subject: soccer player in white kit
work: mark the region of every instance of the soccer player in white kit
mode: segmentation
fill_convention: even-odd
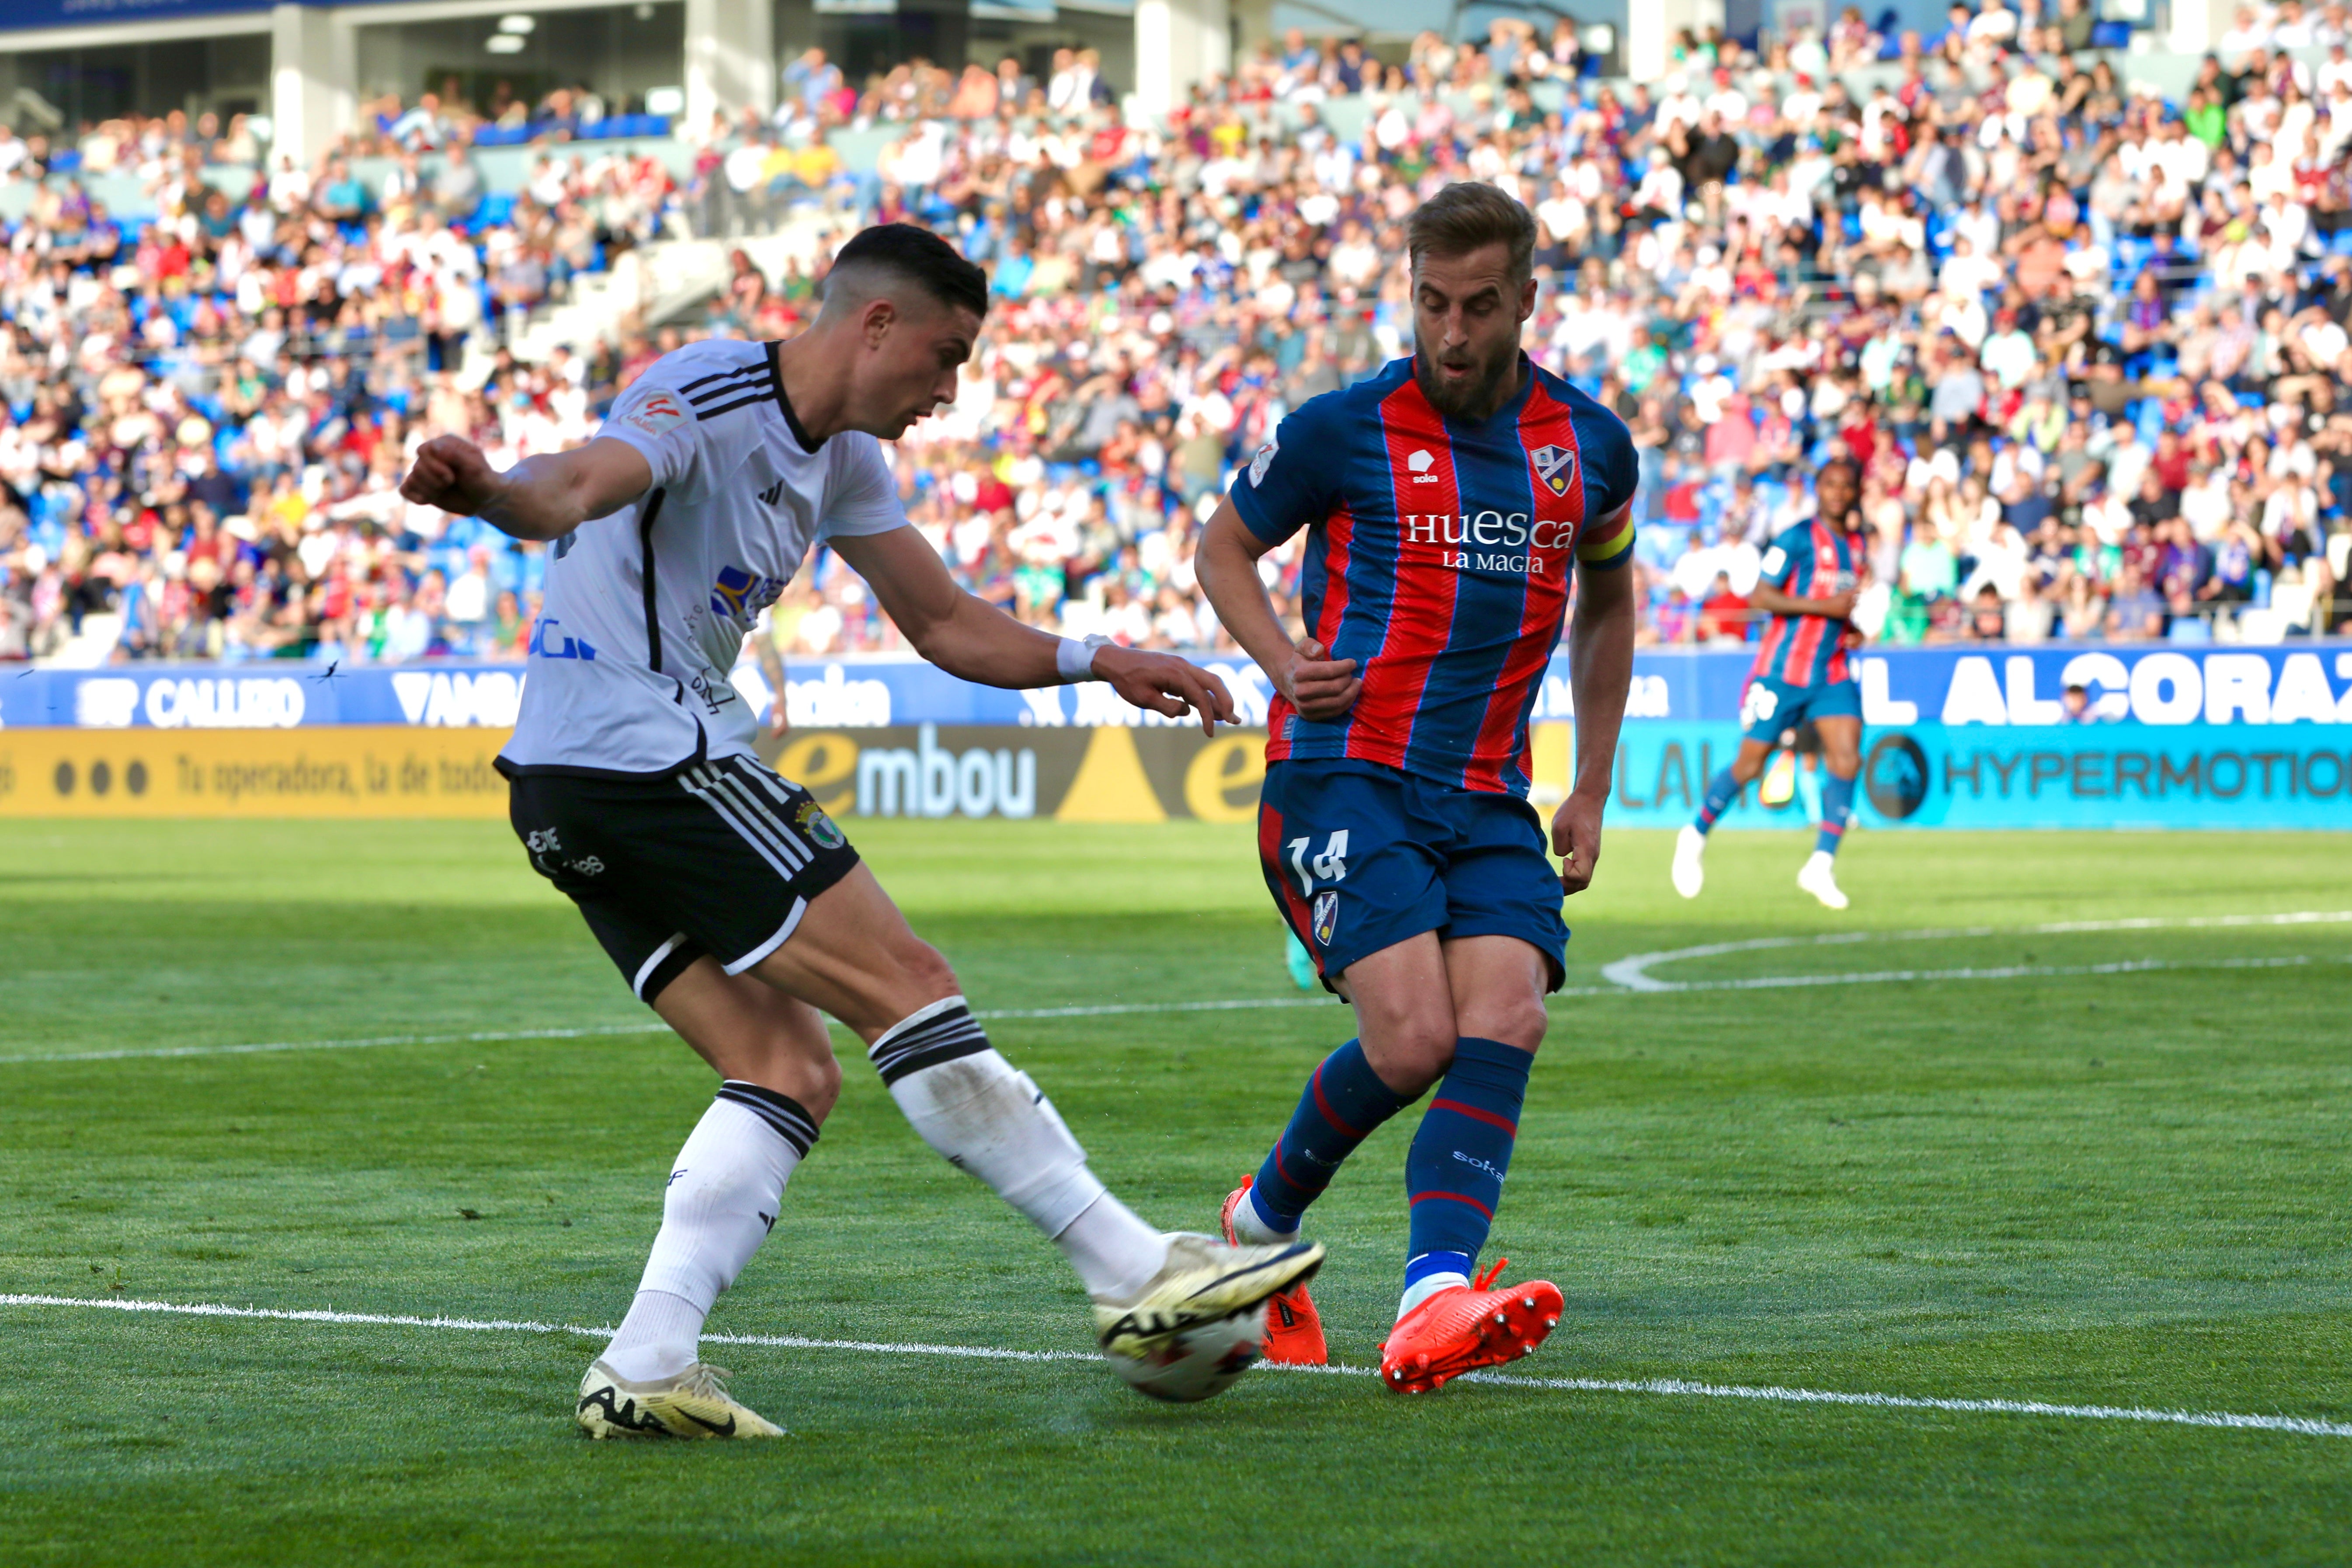
[[[697,1353],[706,1315],[772,1226],[785,1184],[836,1101],[841,1074],[820,1008],[857,1033],[897,1103],[924,1140],[1052,1237],[1084,1279],[1104,1348],[1141,1355],[1192,1326],[1244,1310],[1312,1276],[1320,1246],[1239,1247],[1151,1228],[1107,1191],[1043,1091],[991,1047],[944,958],[921,941],[808,792],[767,770],[752,753],[758,717],[727,681],[743,637],[820,540],[857,570],[922,656],[961,678],[1013,689],[1099,679],[1139,705],[1213,726],[1235,715],[1219,679],[1176,657],[1057,637],[1025,626],[961,589],[902,511],[879,446],[951,397],[987,309],[984,275],[928,230],[889,224],[864,230],[839,251],[813,327],[787,342],[704,342],[664,356],[620,396],[595,440],[495,473],[470,442],[442,436],[422,445],[402,494],[553,545],[517,729],[498,763],[511,782],[511,819],[536,868],[571,897],[635,991],[721,1076],[719,1090],[674,1162],[661,1228],[630,1311],[579,1389],[578,1422],[591,1436],[753,1436],[782,1430],[735,1400]]]

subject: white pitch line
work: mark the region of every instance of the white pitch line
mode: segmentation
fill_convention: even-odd
[[[0,1065],[192,1058],[429,1045],[570,1039],[669,1033],[665,1023],[617,1022],[611,1025],[432,1034],[412,1034],[355,1038],[105,1049],[61,1053],[27,1053],[0,1057]],[[1160,1003],[1114,1004],[1023,1009],[976,1010],[974,1016],[982,1020],[1056,1018],[1286,1008],[1331,1005],[1338,999],[1325,995]],[[1580,994],[1615,994],[1615,988],[1589,988]]]
[[[1680,1379],[1622,1380],[1538,1377],[1479,1371],[1461,1381],[1535,1390],[1738,1400],[1906,1411],[2005,1415],[2127,1422],[2352,1438],[2352,1423],[2286,1415],[1994,1399],[1927,1397],[1764,1385],[1719,1384]],[[250,1307],[26,1294],[0,1294],[0,1307],[73,1308],[184,1317],[406,1328],[475,1332],[499,1331],[603,1338],[613,1329],[537,1321]],[[705,1333],[705,1343],[836,1352],[903,1357],[930,1357],[1030,1363],[1094,1362],[1093,1352],[1025,1351],[987,1346],[831,1340],[798,1336]],[[1373,1367],[1339,1365],[1304,1368],[1266,1363],[1267,1370],[1360,1377],[1377,1376]]]
[[[2157,972],[2298,967],[2316,963],[2352,963],[2352,957],[2314,959],[2305,955],[2197,961],[2129,960],[2094,964],[2038,966],[2020,965],[1927,970],[1903,970],[1803,975],[1774,975],[1680,984],[1613,994],[1652,996],[1691,993],[1925,981],[1977,981],[2136,973]]]
[[[1604,985],[1567,987],[1552,994],[1557,1000],[1901,982],[1975,981],[2130,973],[2171,970],[2290,967],[2352,959],[2294,957],[2263,959],[2137,960],[2074,966],[2007,966],[1752,977],[1679,983],[1654,978],[1646,972],[1658,963],[1739,952],[1875,942],[2168,929],[2273,927],[2352,922],[2352,910],[2178,919],[2146,918],[2056,922],[2017,927],[1978,927],[1756,938],[1630,956],[1603,966]],[[390,1047],[604,1037],[667,1033],[666,1024],[619,1023],[604,1026],[387,1036],[358,1038],[129,1048],[0,1056],[0,1065],[194,1058]],[[1054,1019],[1287,1009],[1332,1005],[1336,998],[1321,995],[1135,1003],[975,1010],[982,1021]]]
[[[1482,1372],[1465,1374],[1465,1381],[1576,1392],[1618,1393],[1826,1405],[1884,1409],[2051,1416],[2281,1432],[2316,1436],[2352,1437],[2352,1424],[2309,1417],[2083,1405],[1997,1399],[1940,1398],[1756,1385],[1722,1385],[1672,1379],[1630,1381],[1574,1378],[1535,1378]]]
[[[31,1054],[0,1057],[0,1064],[94,1061],[258,1054],[295,1051],[352,1049],[398,1046],[580,1038],[669,1032],[664,1024],[618,1023],[604,1026],[437,1034],[415,1034],[357,1038],[112,1049],[52,1054]]]
[[[1653,993],[1668,991],[1727,988],[1738,983],[1706,982],[1679,983],[1654,978],[1646,971],[1660,963],[1743,952],[1861,943],[2175,929],[2276,927],[2352,922],[2352,910],[2178,918],[2151,917],[2052,922],[2013,927],[1932,928],[1885,932],[1865,931],[1803,936],[1768,936],[1632,955],[1609,963],[1601,973],[1617,988]],[[1958,977],[1970,977],[1971,972],[1953,971]],[[1786,984],[1824,983],[1793,980]],[[1825,983],[1850,983],[1839,978]]]

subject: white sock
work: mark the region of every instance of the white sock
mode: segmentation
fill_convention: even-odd
[[[787,1179],[816,1138],[815,1121],[792,1099],[755,1085],[726,1081],[678,1153],[666,1192],[664,1223],[651,1250],[635,1302],[603,1358],[616,1374],[635,1383],[674,1376],[696,1362],[699,1330],[718,1295],[732,1283],[773,1226]]]
[[[1108,1300],[1129,1301],[1137,1298],[1165,1265],[1169,1248],[1167,1237],[1151,1227],[1107,1191],[1053,1240],[1080,1274],[1090,1296]]]
[[[640,1289],[602,1359],[615,1374],[634,1384],[659,1381],[683,1372],[697,1360],[698,1337],[707,1315],[706,1308],[663,1290]]]
[[[1466,1288],[1470,1283],[1468,1278],[1459,1273],[1444,1272],[1426,1276],[1407,1288],[1401,1298],[1397,1317],[1399,1321],[1431,1297],[1444,1289],[1458,1286]]]
[[[948,1161],[985,1184],[1060,1245],[1094,1294],[1114,1293],[1127,1280],[1150,1279],[1164,1263],[1166,1241],[1117,1202],[1087,1167],[1084,1152],[1042,1090],[992,1047],[962,997],[954,995],[920,1009],[875,1040],[868,1052],[894,1099],[919,1135]]]
[[[1286,1244],[1297,1239],[1300,1232],[1297,1227],[1287,1231],[1276,1230],[1257,1205],[1255,1191],[1254,1187],[1236,1206],[1232,1218],[1235,1239],[1244,1245],[1273,1245]]]

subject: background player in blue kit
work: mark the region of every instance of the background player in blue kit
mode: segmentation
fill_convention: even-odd
[[[1843,458],[1822,467],[1815,479],[1816,515],[1774,537],[1750,602],[1772,616],[1741,700],[1742,743],[1732,763],[1710,780],[1697,819],[1679,834],[1672,873],[1675,889],[1685,899],[1696,897],[1704,884],[1703,855],[1707,835],[1744,786],[1760,775],[1781,735],[1810,719],[1820,736],[1828,777],[1822,785],[1822,815],[1815,848],[1798,876],[1798,886],[1834,910],[1850,902],[1834,879],[1834,858],[1850,820],[1860,757],[1862,706],[1846,652],[1859,636],[1849,622],[1864,563],[1859,524],[1859,468]]]
[[[1436,1087],[1406,1157],[1411,1243],[1398,1321],[1383,1348],[1383,1382],[1408,1393],[1531,1351],[1557,1321],[1563,1298],[1548,1281],[1495,1289],[1471,1277],[1500,1199],[1529,1071],[1565,958],[1560,899],[1591,880],[1632,664],[1635,606],[1630,573],[1636,456],[1620,419],[1519,353],[1518,331],[1534,309],[1533,216],[1491,184],[1448,185],[1410,220],[1416,353],[1352,387],[1311,400],[1284,420],[1213,517],[1199,555],[1200,578],[1220,617],[1275,684],[1260,819],[1261,866],[1278,906],[1331,988],[1354,1005],[1360,1034],[1319,1063],[1265,1165],[1225,1202],[1229,1235],[1288,1239],[1344,1158],[1377,1127]],[[1529,789],[1529,712],[1569,612],[1571,572],[1578,584],[1570,642],[1578,729],[1577,780],[1550,826],[1565,869],[1553,871]],[[1295,641],[1276,619],[1256,571],[1258,557],[1304,528],[1303,637]],[[1313,1303],[1302,1286],[1270,1302],[1268,1355],[1318,1363],[1328,1354]]]

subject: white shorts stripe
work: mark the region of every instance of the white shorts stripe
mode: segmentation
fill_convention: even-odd
[[[763,838],[751,829],[729,805],[694,781],[694,773],[680,774],[682,787],[708,805],[725,821],[770,864],[779,876],[789,880],[794,872],[778,856]]]
[[[804,861],[772,830],[771,824],[757,814],[746,793],[735,786],[730,777],[715,766],[695,770],[694,776],[699,787],[696,792],[717,810],[720,810],[739,831],[770,850],[772,862],[780,856],[788,876],[800,869]]]
[[[656,969],[683,943],[687,941],[687,932],[679,931],[674,934],[653,952],[637,970],[632,981],[633,991],[640,1000],[644,1000],[646,984]]]
[[[789,806],[793,803],[789,791],[752,758],[738,757],[728,761],[742,764],[731,770],[723,763],[714,769],[731,791],[751,806],[781,837],[786,847],[812,861],[814,854],[801,834],[761,797],[761,790],[752,787],[756,781],[779,805]]]
[[[713,790],[733,803],[797,870],[813,861],[814,856],[758,797],[741,779],[719,770],[714,770]]]
[[[781,805],[792,805],[790,790],[785,782],[771,770],[751,759],[744,759],[747,764],[745,771],[750,776],[756,778],[768,794]]]
[[[739,974],[765,959],[785,942],[794,931],[806,911],[806,900],[795,898],[792,910],[777,931],[758,947],[724,966],[725,972],[730,975]]]

